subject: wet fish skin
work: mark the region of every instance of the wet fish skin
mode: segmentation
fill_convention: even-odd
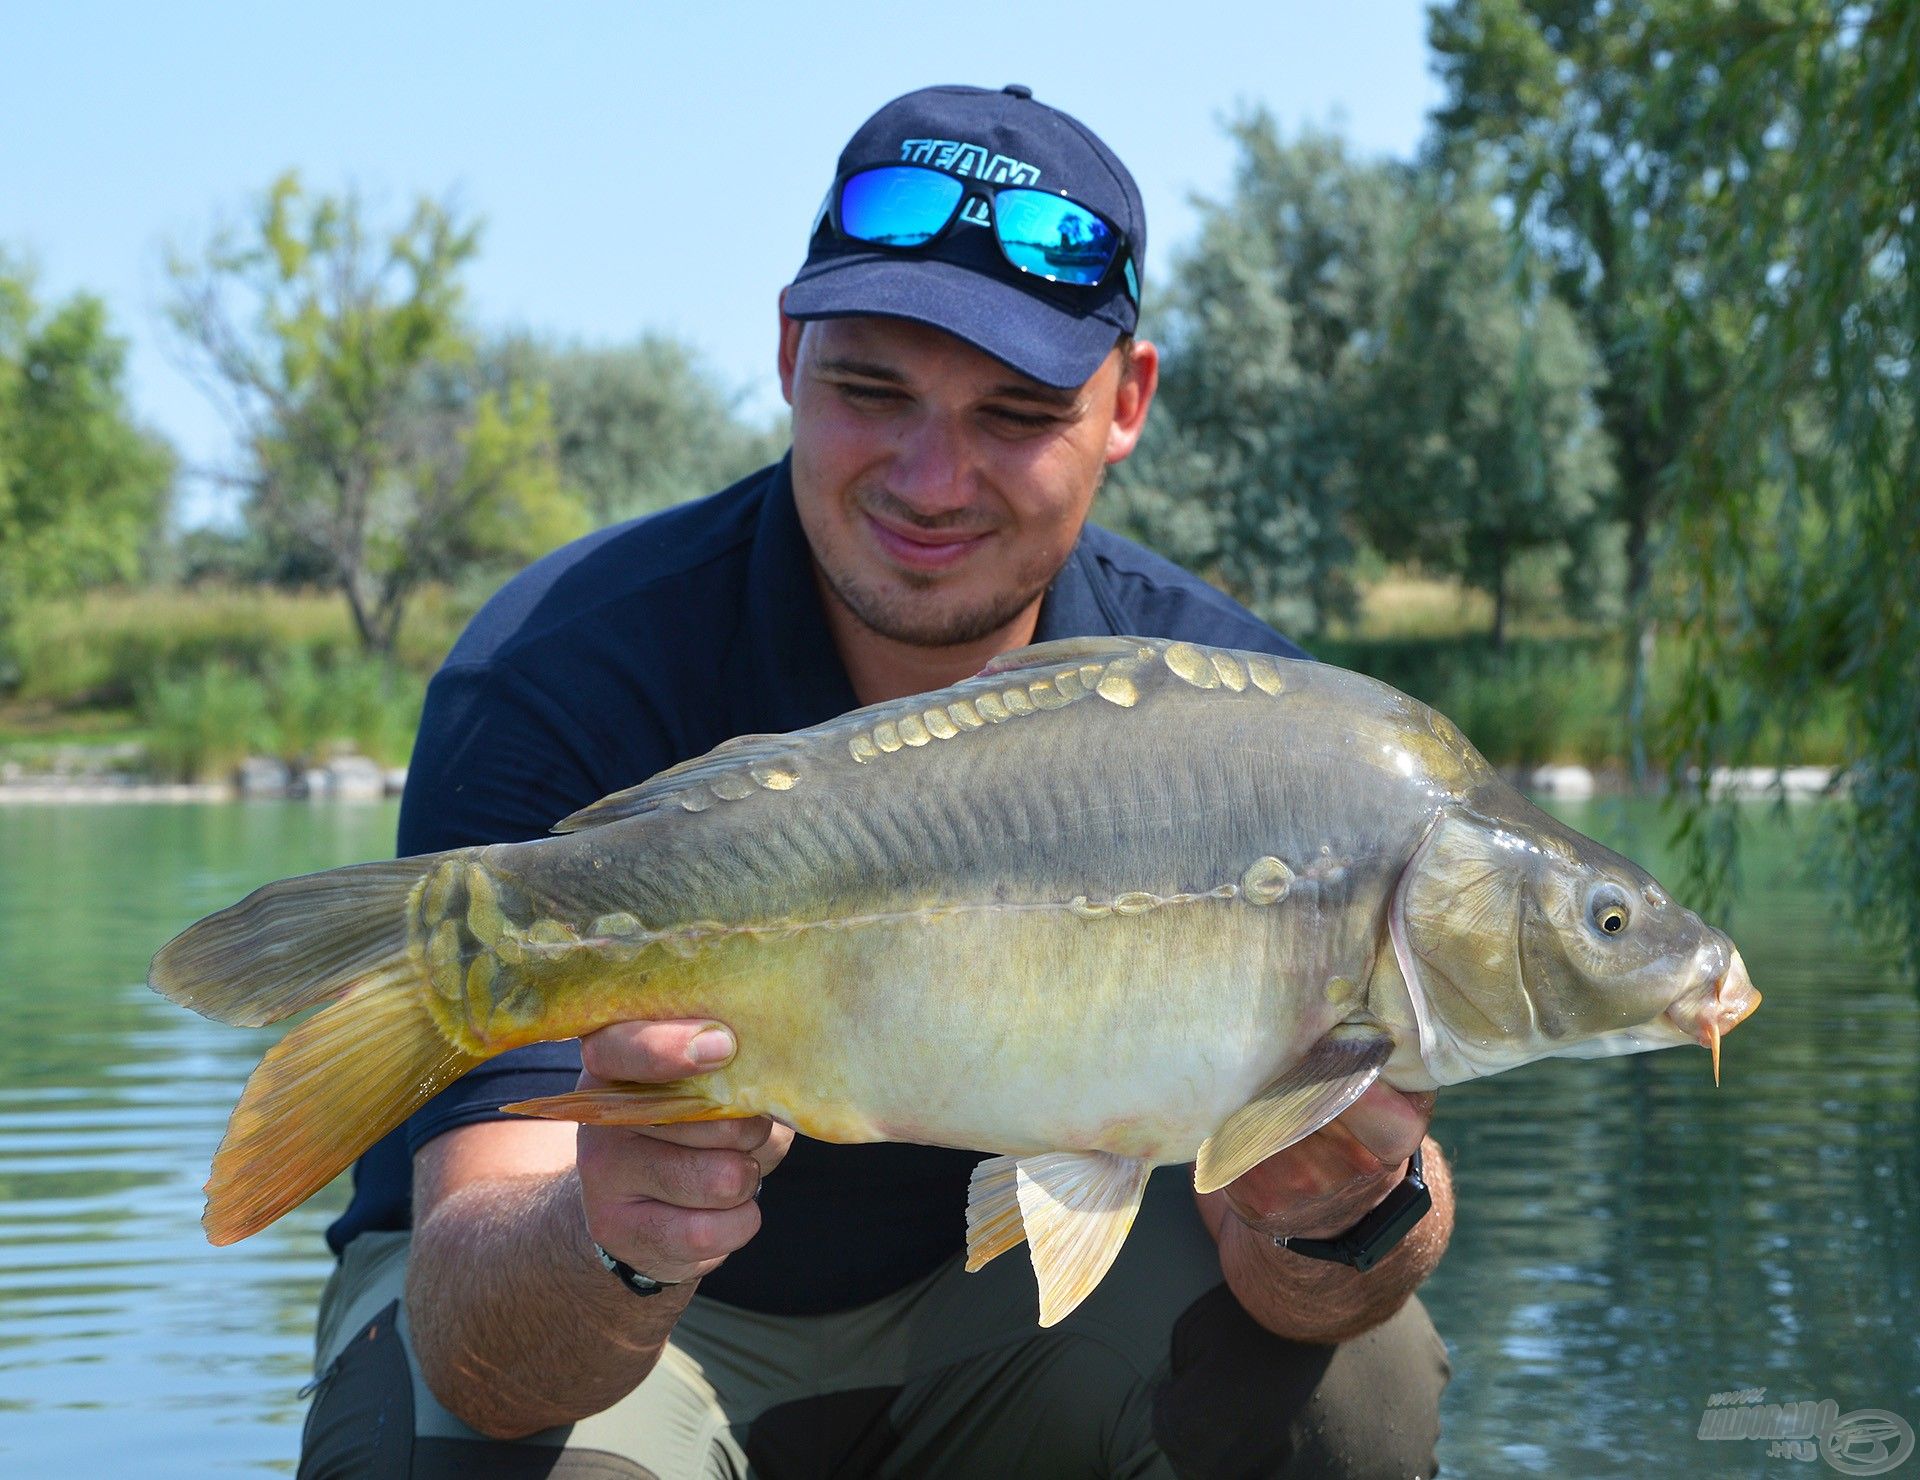
[[[1379,1075],[1402,1089],[1430,1088],[1551,1054],[1620,1052],[1714,1038],[1758,1002],[1729,941],[1666,898],[1642,871],[1535,809],[1507,787],[1445,718],[1382,684],[1331,667],[1147,639],[1079,639],[1007,655],[973,680],[788,735],[742,738],[575,814],[554,838],[364,866],[274,885],[182,934],[154,959],[155,989],[219,1018],[258,1022],[345,993],[277,1046],[249,1083],[209,1182],[208,1231],[218,1242],[244,1236],[298,1202],[452,1077],[506,1048],[637,1018],[713,1017],[733,1027],[740,1050],[723,1069],[669,1086],[634,1086],[537,1102],[536,1112],[636,1124],[766,1113],[827,1141],[908,1140],[989,1150],[969,1203],[970,1263],[1030,1238],[1048,1324],[1090,1290],[1120,1246],[1148,1166],[1198,1159],[1200,1186],[1217,1185],[1336,1115]],[[1593,912],[1597,897],[1631,919],[1603,938]]]

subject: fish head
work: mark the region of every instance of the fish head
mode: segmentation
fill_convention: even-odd
[[[1402,877],[1389,915],[1394,946],[1418,1027],[1422,1060],[1436,1081],[1450,1084],[1549,1056],[1602,1057],[1698,1042],[1712,1050],[1717,1081],[1720,1037],[1752,1012],[1760,1000],[1733,941],[1670,897],[1644,868],[1574,831],[1502,786],[1503,795],[1476,794],[1472,804],[1443,811]]]

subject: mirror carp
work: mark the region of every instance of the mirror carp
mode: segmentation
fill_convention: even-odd
[[[1448,719],[1382,683],[1323,664],[1119,636],[1050,643],[1004,655],[972,679],[789,734],[740,737],[572,815],[546,839],[369,863],[270,884],[180,934],[154,957],[149,984],[170,999],[225,1023],[261,1025],[325,1003],[269,1051],[250,1078],[213,1163],[204,1225],[215,1244],[248,1237],[304,1200],[461,1073],[510,1048],[634,1019],[711,1017],[732,1027],[739,1050],[725,1066],[672,1084],[617,1086],[520,1103],[517,1112],[598,1123],[651,1124],[765,1114],[828,1142],[899,1140],[982,1150],[966,1209],[969,1269],[1027,1241],[1049,1326],[1097,1286],[1127,1235],[1152,1166],[1192,1162],[1199,1191],[1216,1189],[1334,1118],[1378,1078],[1403,1091],[1433,1089],[1554,1055],[1603,1056],[1698,1042],[1712,1050],[1760,1001],[1732,942],[1671,899],[1645,871],[1545,814],[1505,784]]]

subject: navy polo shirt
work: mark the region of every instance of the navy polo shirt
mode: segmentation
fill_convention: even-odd
[[[400,811],[400,855],[543,837],[557,819],[739,734],[804,729],[858,706],[828,630],[784,460],[711,497],[590,535],[540,560],[505,586],[475,617],[430,685]],[[801,1137],[761,1191],[762,1231],[703,1282],[701,1294],[768,1313],[813,1313],[863,1304],[902,1287],[963,1248],[966,1187],[979,1153],[901,1144],[831,1145]],[[1042,600],[1035,641],[1106,633],[1166,637],[1300,658],[1301,650],[1199,579],[1130,542],[1089,525]],[[501,1104],[573,1089],[580,1065],[577,1041],[518,1048],[472,1070],[360,1158],[351,1205],[327,1233],[336,1254],[360,1231],[409,1227],[412,1153],[430,1138],[458,1126],[503,1118]]]

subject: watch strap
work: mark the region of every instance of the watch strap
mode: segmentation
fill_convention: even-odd
[[[645,1297],[655,1295],[680,1283],[656,1280],[640,1272],[611,1254],[595,1241],[593,1246],[603,1266],[618,1279],[630,1291],[636,1295]]]
[[[1417,1148],[1410,1158],[1406,1174],[1387,1196],[1349,1229],[1330,1238],[1275,1237],[1274,1243],[1304,1257],[1345,1264],[1364,1272],[1379,1262],[1432,1208],[1432,1197],[1425,1181],[1421,1150]]]

